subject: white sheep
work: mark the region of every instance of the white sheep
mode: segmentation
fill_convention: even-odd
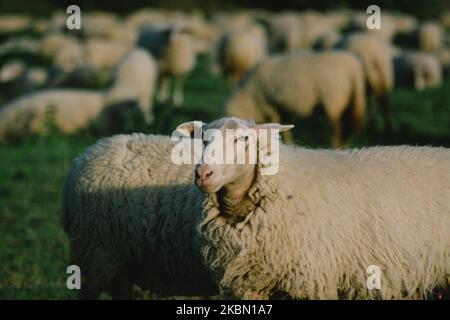
[[[394,74],[392,58],[392,51],[389,45],[373,36],[362,33],[354,33],[343,39],[343,41],[337,45],[356,54],[360,57],[363,64],[366,78],[369,90],[378,100],[382,111],[384,115],[387,126],[391,124],[388,104],[389,92],[393,89],[394,83]]]
[[[158,67],[154,58],[144,49],[134,49],[123,58],[116,70],[114,75],[115,81],[114,86],[106,93],[106,105],[114,104],[116,101],[131,100],[137,98],[140,107],[146,121],[149,125],[154,122],[153,108],[153,98],[158,72]]]
[[[89,122],[97,118],[106,107],[130,100],[136,100],[142,112],[148,121],[152,119],[151,101],[157,72],[156,64],[151,56],[144,49],[135,49],[125,56],[117,68],[114,85],[104,92],[90,90],[62,89],[45,90],[15,99],[0,109],[0,140],[5,140],[11,138],[18,138],[39,132],[45,124],[48,107],[53,111],[55,124],[63,133],[71,133],[89,125]]]
[[[434,52],[441,48],[443,44],[444,38],[442,27],[438,23],[429,21],[422,24],[419,29],[419,47],[422,51],[429,52]]]
[[[293,127],[270,123],[260,125],[234,118],[226,118],[202,125],[203,130],[218,129],[225,135],[226,129],[236,129],[225,139],[215,139],[203,148],[203,157],[215,150],[235,150],[237,141],[245,141],[245,159],[249,159],[251,144],[256,145],[258,164],[216,164],[200,163],[196,169],[196,184],[210,196],[204,203],[204,215],[200,231],[205,240],[202,251],[206,262],[220,280],[221,293],[242,299],[267,299],[273,294],[282,292],[295,299],[369,299],[373,298],[392,299],[426,298],[437,286],[447,286],[450,272],[450,149],[442,148],[401,146],[393,147],[377,147],[346,151],[314,150],[281,144],[277,149],[273,139],[268,144],[256,138],[256,133],[265,136],[261,129],[286,130]],[[372,290],[368,288],[369,270],[380,269],[381,288]],[[180,125],[179,130],[192,131],[196,126],[193,122]],[[273,162],[260,161],[268,156],[275,157]],[[279,171],[272,171],[273,164],[277,165]],[[272,138],[279,139],[276,130]]]
[[[81,286],[80,299],[95,299],[103,292],[110,291],[114,299],[131,297],[132,284],[136,284],[160,296],[187,295],[207,296],[217,293],[217,287],[210,277],[202,262],[200,251],[200,237],[197,231],[197,227],[201,219],[201,205],[204,197],[194,185],[194,165],[177,165],[171,161],[172,146],[169,137],[138,134],[131,135],[118,135],[111,138],[103,139],[88,149],[74,161],[65,181],[62,206],[62,220],[70,241],[71,255],[71,262],[80,266],[84,281]]]
[[[262,61],[239,85],[224,106],[224,114],[228,116],[234,116],[246,119],[254,119],[259,123],[267,121],[280,122],[280,112],[294,114],[304,117],[310,116],[317,105],[322,104],[332,128],[331,145],[338,148],[342,143],[342,114],[350,107],[357,132],[364,126],[365,100],[364,75],[361,64],[356,56],[349,52],[331,51],[320,53],[307,53],[299,55],[275,56]]]
[[[408,52],[410,53],[400,54],[394,58],[395,78],[395,85],[401,87],[401,86],[408,87],[414,87],[416,90],[421,91],[427,88],[439,86],[442,81],[442,68],[437,58],[432,54],[416,52]]]
[[[253,25],[253,26],[240,30],[228,33],[223,36],[220,44],[219,45],[219,63],[224,74],[228,76],[233,82],[237,82],[239,80],[250,70],[266,56],[267,52],[267,42],[264,30],[259,25]]]
[[[90,38],[84,43],[83,50],[83,62],[88,66],[93,69],[100,70],[104,68],[111,69],[115,67],[127,52],[133,48],[131,46],[115,41],[107,40],[99,38]]]
[[[169,97],[169,84],[170,78],[173,78],[174,86],[172,99],[174,106],[178,107],[182,105],[184,100],[183,91],[183,85],[184,79],[194,68],[196,61],[196,51],[191,36],[180,31],[175,27],[160,29],[158,28],[148,27],[142,29],[139,37],[138,44],[152,53],[158,61],[159,71],[159,91],[158,98],[160,102],[166,102]]]

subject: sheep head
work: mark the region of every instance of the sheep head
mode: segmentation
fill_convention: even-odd
[[[249,190],[255,177],[257,164],[267,162],[267,157],[270,157],[275,148],[279,147],[279,133],[291,129],[294,125],[283,125],[275,123],[256,124],[252,121],[232,117],[219,119],[208,124],[199,122],[189,122],[181,124],[176,129],[192,135],[195,130],[201,129],[202,134],[203,146],[201,158],[195,169],[195,184],[204,192],[215,193],[223,189],[228,193],[239,195],[245,194]]]

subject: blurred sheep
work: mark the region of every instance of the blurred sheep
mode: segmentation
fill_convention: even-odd
[[[33,91],[38,88],[42,87],[47,83],[48,75],[45,69],[40,67],[34,67],[28,68],[21,60],[12,60],[4,65],[0,70],[0,86],[3,98],[10,99]]]
[[[172,77],[174,89],[173,90],[172,103],[177,107],[183,105],[183,85],[184,79],[194,68],[196,61],[196,52],[190,35],[181,32],[175,28],[165,29],[145,28],[141,30],[138,43],[140,47],[144,47],[154,55],[158,62],[159,68],[159,91],[158,98],[160,102],[165,103],[169,97],[169,82]]]
[[[267,121],[276,123],[280,122],[281,114],[295,114],[301,117],[311,116],[315,108],[322,104],[327,117],[332,127],[331,146],[336,147],[342,146],[342,116],[346,110],[351,110],[355,128],[359,133],[364,126],[365,106],[365,92],[363,68],[358,58],[354,54],[342,51],[331,52],[295,54],[271,57],[260,63],[236,89],[224,106],[224,115],[247,119],[253,119],[259,124]],[[289,141],[290,137],[285,135],[284,139]]]
[[[223,37],[219,46],[219,63],[223,73],[229,77],[231,81],[236,82],[241,79],[244,75],[266,56],[267,52],[267,42],[264,30],[259,25],[253,25],[251,27],[241,30],[225,34]]]
[[[130,50],[131,50],[131,46],[115,41],[98,38],[91,38],[86,41],[84,45],[83,52],[83,61],[87,66],[98,70],[105,68],[110,69],[114,68],[125,54]]]
[[[421,91],[427,88],[439,86],[442,81],[442,71],[441,66],[438,60],[434,55],[425,53],[415,52],[417,53],[407,53],[394,57],[395,79],[395,85],[401,87],[412,87],[419,91]]]
[[[25,15],[17,15],[9,14],[7,15],[3,14],[5,15],[0,15],[0,32],[7,33],[13,33],[25,31],[31,27],[31,23],[32,19],[31,16]]]
[[[141,49],[136,49],[128,54],[119,65],[116,71],[115,84],[106,92],[90,90],[62,89],[45,90],[20,97],[3,106],[0,110],[0,140],[19,139],[24,136],[39,133],[44,129],[50,112],[55,125],[62,133],[72,133],[89,125],[90,122],[99,117],[102,111],[107,107],[120,104],[131,100],[136,101],[147,120],[151,120],[151,97],[156,76],[156,64],[148,53]]]
[[[421,51],[428,52],[435,52],[442,47],[444,38],[442,27],[438,23],[429,21],[424,23],[420,26],[419,33],[419,47]]]
[[[386,121],[386,125],[390,127],[390,121],[388,101],[389,93],[393,88],[394,82],[394,75],[392,59],[392,53],[389,45],[376,37],[363,33],[354,33],[344,39],[338,46],[346,49],[358,55],[362,61],[369,90],[378,100]]]

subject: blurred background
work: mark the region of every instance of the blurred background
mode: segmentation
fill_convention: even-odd
[[[372,1],[333,1],[291,0],[285,1],[227,0],[87,1],[83,2],[47,0],[21,1],[0,0],[0,299],[71,299],[77,297],[77,292],[68,290],[65,285],[68,260],[68,243],[59,221],[61,191],[65,175],[73,159],[87,147],[103,137],[115,134],[136,132],[170,134],[179,123],[191,120],[210,121],[222,115],[222,108],[237,86],[251,76],[253,68],[270,56],[322,52],[338,48],[353,51],[348,40],[356,34],[373,39],[380,51],[364,48],[354,51],[364,64],[367,107],[364,130],[361,134],[347,133],[345,147],[404,144],[450,147],[450,3],[445,0],[409,1],[377,1],[381,9],[382,30],[367,30],[367,8]],[[315,148],[330,148],[331,127],[322,109],[319,105],[309,117],[294,113],[282,115],[282,122],[296,124],[293,134],[295,144]],[[379,94],[368,76],[367,55],[375,60],[387,55],[393,76],[392,84]],[[68,30],[66,7],[75,3],[81,7],[81,30]],[[389,105],[390,119],[382,111],[384,105]]]

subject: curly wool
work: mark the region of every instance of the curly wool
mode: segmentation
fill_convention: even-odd
[[[204,196],[193,184],[194,165],[175,165],[170,158],[172,147],[168,137],[137,134],[132,135],[120,135],[101,140],[87,150],[75,160],[65,181],[62,206],[62,217],[64,228],[70,239],[71,262],[79,265],[86,280],[82,287],[84,297],[96,298],[101,291],[111,291],[114,284],[121,283],[136,284],[162,296],[181,295],[210,295],[215,293],[216,288],[202,262],[200,251],[200,237],[196,228],[201,219],[201,206]]]
[[[263,176],[258,174],[249,194],[256,208],[244,221],[236,224],[222,217],[216,194],[211,194],[204,204],[204,218],[200,230],[207,241],[202,251],[206,263],[217,273],[222,291],[244,299],[268,299],[273,292],[282,291],[294,298],[325,299],[350,298],[364,299],[371,298],[393,299],[406,298],[425,298],[437,285],[445,285],[450,272],[450,150],[442,148],[416,147],[380,147],[346,151],[310,150],[282,145],[280,149],[280,171],[275,176]],[[380,266],[382,273],[381,290],[367,290],[366,285],[367,277],[366,268],[371,265]]]

